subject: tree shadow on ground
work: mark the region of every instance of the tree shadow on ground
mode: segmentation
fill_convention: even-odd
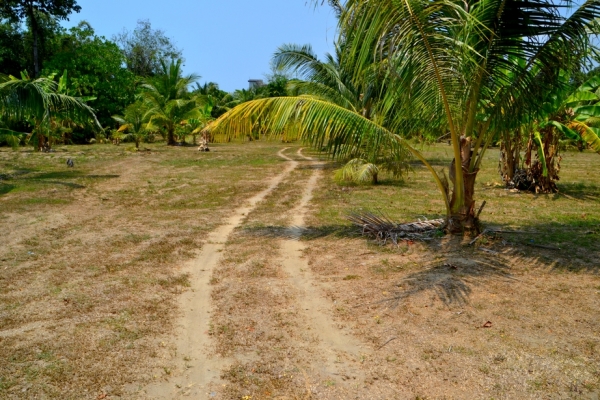
[[[81,171],[76,170],[58,171],[38,173],[36,170],[25,169],[15,171],[8,174],[0,174],[0,195],[6,194],[18,187],[17,183],[21,182],[34,185],[39,184],[60,185],[74,189],[82,189],[86,187],[85,185],[71,181],[75,179],[112,179],[119,178],[121,175],[111,174],[85,174]],[[14,181],[14,183],[4,183],[2,180]]]
[[[597,261],[600,257],[600,220],[583,221],[573,220],[560,224],[551,222],[529,224],[520,230],[500,225],[488,226],[486,232],[476,240],[455,236],[432,237],[421,242],[426,254],[423,268],[406,276],[391,289],[392,296],[368,304],[385,304],[396,308],[403,300],[424,292],[433,292],[447,306],[455,305],[460,306],[468,303],[473,287],[483,286],[494,281],[502,281],[510,283],[516,280],[511,271],[516,262],[524,262],[530,265],[534,265],[548,271],[559,273],[569,272],[574,273],[600,274],[600,265]],[[257,226],[245,228],[244,234],[275,238],[309,241],[324,238],[364,238],[359,227],[346,224],[312,227]],[[379,247],[383,250],[394,244],[380,245],[369,237],[373,249]],[[406,241],[400,241],[397,246],[405,246]]]
[[[558,184],[559,192],[555,194],[546,196],[551,196],[552,200],[557,200],[562,197],[573,198],[580,200],[596,200],[600,199],[600,186],[595,185],[593,184],[589,185],[579,182],[574,183],[562,183]]]
[[[272,225],[266,226],[257,225],[246,228],[242,230],[243,234],[278,239],[301,240],[311,240],[326,237],[349,238],[347,237],[361,238],[360,232],[357,232],[356,228],[350,225],[333,225],[314,227],[284,226],[276,226]]]
[[[445,305],[463,305],[467,303],[474,285],[484,285],[487,280],[495,279],[511,280],[510,263],[495,254],[495,250],[488,254],[481,251],[475,251],[471,246],[465,250],[458,237],[446,237],[442,238],[431,238],[422,242],[426,250],[432,254],[445,256],[442,258],[426,264],[424,268],[405,277],[402,281],[397,283],[392,291],[393,296],[369,304],[385,303],[395,308],[403,300],[422,292],[433,291]],[[244,234],[280,239],[309,241],[321,238],[350,238],[359,239],[364,238],[359,228],[349,224],[312,227],[257,226],[244,229]],[[372,239],[366,239],[372,242],[371,246],[383,249],[396,245],[389,243],[385,245],[379,244]],[[413,243],[410,239],[406,241],[399,241],[397,246],[403,246],[407,241]]]
[[[61,179],[72,179],[81,177],[84,174],[80,171],[76,170],[68,170],[64,171],[58,171],[46,172],[33,175],[25,178],[29,180],[41,181]]]
[[[3,183],[0,183],[0,196],[3,195],[7,194],[16,188],[16,185]]]
[[[451,165],[447,158],[443,158],[439,157],[441,158],[427,158],[427,162],[432,166],[434,167],[445,168],[447,171]],[[413,168],[426,168],[424,164],[421,161],[417,160],[410,160],[409,165]]]
[[[68,187],[72,189],[81,189],[85,188],[85,186],[80,184],[69,182],[55,181],[47,180],[49,181],[44,181],[44,183],[49,184],[60,185]]]
[[[85,175],[84,178],[95,179],[110,179],[119,178],[120,176],[121,175],[111,174],[107,174],[101,175],[91,174],[89,175]]]
[[[397,284],[392,296],[377,302],[387,304],[392,308],[396,307],[405,299],[422,292],[434,292],[437,296],[446,306],[455,305],[462,306],[468,303],[468,299],[472,292],[472,286],[483,286],[492,280],[501,280],[509,282],[515,279],[510,272],[510,264],[501,258],[484,254],[448,254],[444,259],[429,265],[423,269],[410,274]]]
[[[305,161],[301,161],[302,163],[296,168],[299,170],[317,170],[321,169],[321,170],[325,169],[321,166],[323,165],[313,163],[309,164],[303,162]]]
[[[584,218],[572,216],[567,219],[563,219],[559,222],[547,222],[529,223],[520,230],[500,226],[490,227],[492,237],[498,235],[492,231],[497,230],[503,242],[507,245],[520,248],[526,257],[548,260],[545,262],[553,271],[600,274],[600,263],[596,260],[600,259],[600,216],[588,216]]]

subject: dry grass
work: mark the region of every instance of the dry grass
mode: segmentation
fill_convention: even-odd
[[[248,395],[254,398],[270,398],[276,395],[302,398],[306,392],[306,379],[301,371],[312,369],[311,362],[316,356],[312,347],[314,337],[301,337],[302,331],[299,326],[306,324],[299,315],[299,311],[295,298],[297,293],[287,280],[281,269],[278,236],[291,218],[289,212],[300,200],[301,192],[297,189],[305,184],[312,170],[300,167],[250,214],[242,227],[234,232],[227,245],[226,255],[214,276],[213,296],[215,311],[212,319],[215,351],[221,357],[235,357],[244,360],[235,362],[221,373],[226,385],[217,389],[223,399],[238,399]],[[290,157],[295,153],[288,151]]]
[[[244,200],[264,187],[263,178],[277,170],[281,162],[276,155],[277,148],[270,143],[214,146],[211,153],[199,153],[193,148],[168,148],[163,145],[151,145],[151,152],[133,153],[114,146],[68,146],[50,154],[38,154],[25,150],[15,152],[1,148],[0,229],[4,233],[0,250],[0,398],[94,398],[100,393],[120,396],[128,383],[142,384],[165,372],[160,355],[169,351],[167,336],[171,333],[177,313],[174,309],[176,296],[189,285],[188,277],[178,272],[178,265],[195,254],[202,245],[205,235]],[[75,169],[68,169],[64,163],[69,156],[75,160]]]
[[[402,183],[387,181],[376,187],[341,187],[324,180],[314,200],[318,207],[310,222],[315,230],[332,234],[308,241],[313,270],[325,288],[326,296],[336,303],[336,321],[351,325],[355,334],[371,343],[374,350],[363,366],[373,374],[365,383],[372,398],[586,398],[600,392],[600,342],[597,334],[600,330],[600,246],[599,177],[593,173],[600,165],[600,157],[592,153],[567,153],[563,163],[561,193],[554,195],[537,195],[508,192],[501,187],[496,169],[498,152],[492,149],[478,181],[477,198],[488,203],[482,215],[486,228],[535,232],[531,233],[487,235],[474,246],[468,246],[469,239],[443,238],[426,243],[412,243],[383,247],[346,234],[344,216],[353,209],[378,209],[398,221],[407,222],[423,216],[434,218],[443,213],[443,205],[427,172],[416,163],[408,180]],[[446,168],[451,156],[449,148],[441,145],[425,149],[427,156]],[[552,250],[531,245],[561,248]],[[492,327],[483,328],[488,320]]]
[[[477,184],[477,198],[488,202],[482,217],[487,228],[536,232],[532,233],[486,235],[472,247],[459,238],[436,238],[430,242],[381,247],[356,235],[344,216],[356,209],[380,210],[400,222],[439,217],[444,207],[426,170],[414,162],[414,171],[403,183],[384,177],[378,186],[339,186],[331,180],[333,165],[327,165],[309,210],[306,258],[322,296],[320,304],[338,326],[348,330],[364,344],[364,353],[354,363],[357,372],[333,376],[320,369],[319,333],[312,330],[297,302],[303,293],[291,283],[281,266],[280,237],[289,235],[290,212],[298,203],[312,170],[300,167],[257,207],[228,241],[222,261],[212,278],[214,354],[230,361],[216,390],[217,398],[369,398],[584,398],[600,391],[600,241],[600,179],[597,174],[600,156],[589,153],[566,153],[557,196],[510,193],[501,187],[496,169],[497,151],[491,150]],[[189,285],[188,277],[178,272],[178,265],[193,256],[207,234],[234,208],[264,187],[265,179],[282,170],[274,143],[222,144],[209,153],[156,145],[150,154],[133,154],[111,146],[68,147],[67,152],[48,155],[0,151],[0,229],[8,234],[0,251],[0,396],[4,398],[93,398],[102,393],[126,397],[129,390],[170,374],[171,344],[177,294]],[[446,168],[451,156],[448,146],[425,148],[428,157]],[[76,156],[76,170],[62,168],[65,156]],[[561,247],[560,251],[530,245]]]

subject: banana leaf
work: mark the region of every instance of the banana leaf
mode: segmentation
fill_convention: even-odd
[[[570,139],[579,140],[581,139],[581,136],[575,131],[557,121],[549,121],[546,125],[550,125],[557,129],[560,132],[565,136]]]
[[[587,127],[582,133],[582,137],[591,148],[598,153],[600,153],[600,129],[591,127]]]
[[[600,99],[595,93],[587,91],[582,91],[584,92],[577,92],[573,94],[565,101],[565,105],[569,106],[583,101],[596,101],[600,100]]]
[[[600,86],[600,76],[595,76],[583,84],[578,88],[578,91],[591,91]]]
[[[590,117],[595,116],[593,117],[600,116],[600,105],[586,105],[584,106],[575,107],[574,106],[573,111],[576,115],[578,115],[576,119],[579,120],[584,120]]]

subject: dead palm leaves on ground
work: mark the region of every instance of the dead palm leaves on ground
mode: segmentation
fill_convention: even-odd
[[[354,225],[360,227],[363,235],[372,237],[384,246],[389,240],[396,245],[398,245],[399,240],[429,240],[438,232],[444,229],[447,221],[443,219],[426,220],[402,224],[394,223],[391,219],[381,213],[365,212],[354,212],[347,217]]]

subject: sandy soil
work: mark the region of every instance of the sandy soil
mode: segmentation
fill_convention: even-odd
[[[179,298],[179,306],[183,311],[176,334],[177,356],[179,362],[178,371],[183,376],[164,382],[151,385],[141,392],[144,398],[161,399],[175,399],[184,396],[191,396],[195,398],[203,398],[209,395],[207,385],[212,381],[218,378],[221,370],[236,361],[235,357],[228,360],[211,357],[207,352],[207,348],[211,346],[210,332],[210,315],[212,311],[210,297],[210,279],[216,266],[220,262],[226,241],[235,228],[240,225],[248,214],[254,210],[257,204],[267,196],[297,167],[298,163],[283,155],[286,149],[282,149],[278,154],[281,158],[290,161],[283,171],[268,181],[268,187],[248,200],[247,204],[234,210],[226,222],[208,235],[206,242],[197,258],[187,262],[182,271],[190,276],[191,288]]]

